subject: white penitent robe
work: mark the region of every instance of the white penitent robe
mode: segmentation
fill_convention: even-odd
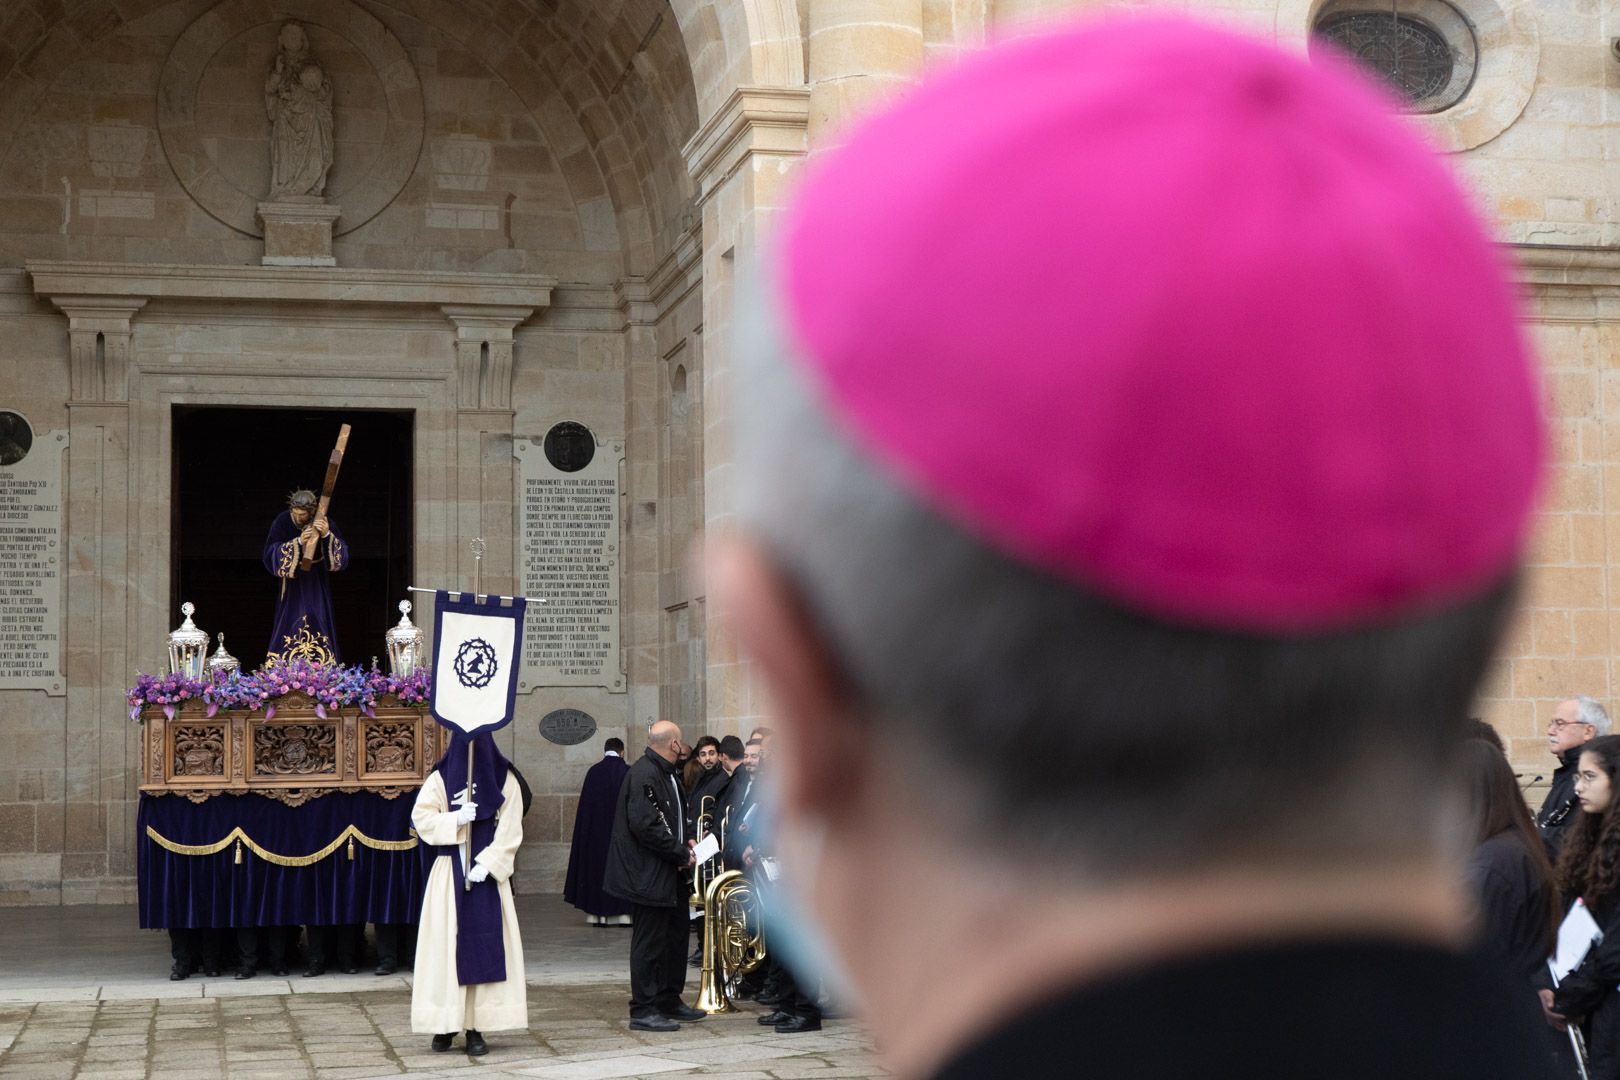
[[[413,981],[411,1020],[413,1032],[439,1034],[474,1029],[484,1032],[528,1027],[523,953],[509,880],[521,839],[522,798],[518,782],[509,771],[502,789],[504,801],[498,812],[494,839],[488,847],[474,854],[474,862],[486,866],[499,891],[507,976],[504,982],[463,986],[457,982],[456,947],[457,922],[456,881],[449,855],[436,858],[427,877],[421,912]],[[459,844],[466,836],[465,827],[458,827],[440,772],[435,772],[422,784],[411,817],[421,843],[437,846]]]

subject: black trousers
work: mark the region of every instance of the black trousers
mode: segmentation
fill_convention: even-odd
[[[307,958],[311,967],[324,967],[329,963],[334,963],[340,970],[349,971],[356,967],[357,946],[363,934],[363,924],[357,925],[340,924],[331,926],[307,925],[305,929]]]
[[[633,904],[630,964],[632,997],[630,1003],[630,1015],[634,1018],[665,1012],[680,1005],[687,972],[688,915],[685,903],[663,908]]]
[[[235,928],[235,934],[239,969],[257,970],[261,948],[271,968],[277,970],[285,969],[288,964],[289,941],[296,938],[297,926],[268,926],[256,928],[250,927]]]
[[[373,926],[378,963],[386,962],[407,967],[413,964],[417,924],[411,923],[378,923]]]

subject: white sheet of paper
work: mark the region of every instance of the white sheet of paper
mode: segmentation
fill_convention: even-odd
[[[767,880],[773,883],[778,880],[779,874],[779,867],[778,860],[773,857],[765,857],[760,860],[761,867],[766,876]]]
[[[1556,977],[1560,981],[1576,968],[1594,943],[1602,939],[1602,931],[1582,901],[1577,900],[1559,928],[1554,956],[1554,969]]]
[[[697,863],[703,864],[719,852],[719,841],[714,833],[709,833],[693,847],[693,855]]]

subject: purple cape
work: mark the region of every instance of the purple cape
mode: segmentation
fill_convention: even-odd
[[[630,914],[630,903],[604,892],[603,883],[617,795],[630,766],[621,757],[605,756],[586,773],[577,808],[564,892],[565,901],[593,916],[608,917]]]
[[[308,571],[298,569],[301,554],[297,540],[301,529],[293,523],[290,511],[282,511],[272,523],[264,546],[263,561],[266,570],[281,580],[281,588],[267,652],[269,656],[286,660],[297,658],[329,663],[341,663],[336,640],[328,574],[345,568],[349,560],[349,552],[335,524],[329,523],[330,533],[317,544],[315,561]]]

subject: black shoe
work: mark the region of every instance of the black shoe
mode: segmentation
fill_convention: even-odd
[[[188,978],[191,971],[189,965],[179,962],[173,964],[168,978],[172,981],[179,981]]]
[[[396,973],[397,969],[397,964],[393,961],[382,961],[377,964],[374,974],[377,976],[388,976]]]
[[[279,977],[285,977],[289,975],[289,968],[284,964],[280,965],[277,965],[272,968],[272,974]]]
[[[789,1013],[778,1010],[761,1016],[757,1018],[757,1023],[764,1026],[774,1026],[794,1018],[794,1014]]]
[[[252,979],[255,975],[257,971],[253,968],[244,966],[237,969],[235,973],[235,978],[239,980]]]
[[[701,950],[694,950],[687,959],[687,963],[689,967],[701,967],[702,961]]]
[[[443,1052],[447,1051],[451,1048],[455,1033],[435,1034],[431,1041],[431,1049],[436,1052]]]
[[[678,1001],[674,1007],[660,1010],[661,1014],[666,1018],[671,1020],[693,1022],[705,1019],[708,1014],[702,1010],[692,1007]]]
[[[757,992],[756,988],[745,985],[740,985],[733,991],[731,996],[736,1000],[750,1000],[754,998]]]
[[[358,966],[351,961],[343,965],[341,969],[344,974],[358,974]]]
[[[661,1015],[654,1014],[649,1016],[632,1017],[628,1024],[631,1030],[662,1032],[670,1032],[679,1030],[682,1025]]]
[[[210,978],[218,978],[221,973],[220,969],[217,964],[212,965],[205,965],[203,969],[204,976]]]
[[[326,969],[324,964],[320,963],[310,963],[306,968],[302,975],[306,978],[312,978],[324,975]]]
[[[779,1033],[795,1033],[822,1030],[822,1023],[820,1017],[812,1017],[794,1016],[789,1019],[776,1025],[774,1030]]]
[[[482,1056],[488,1053],[489,1048],[480,1032],[475,1029],[467,1029],[465,1043],[467,1055],[475,1057]]]

